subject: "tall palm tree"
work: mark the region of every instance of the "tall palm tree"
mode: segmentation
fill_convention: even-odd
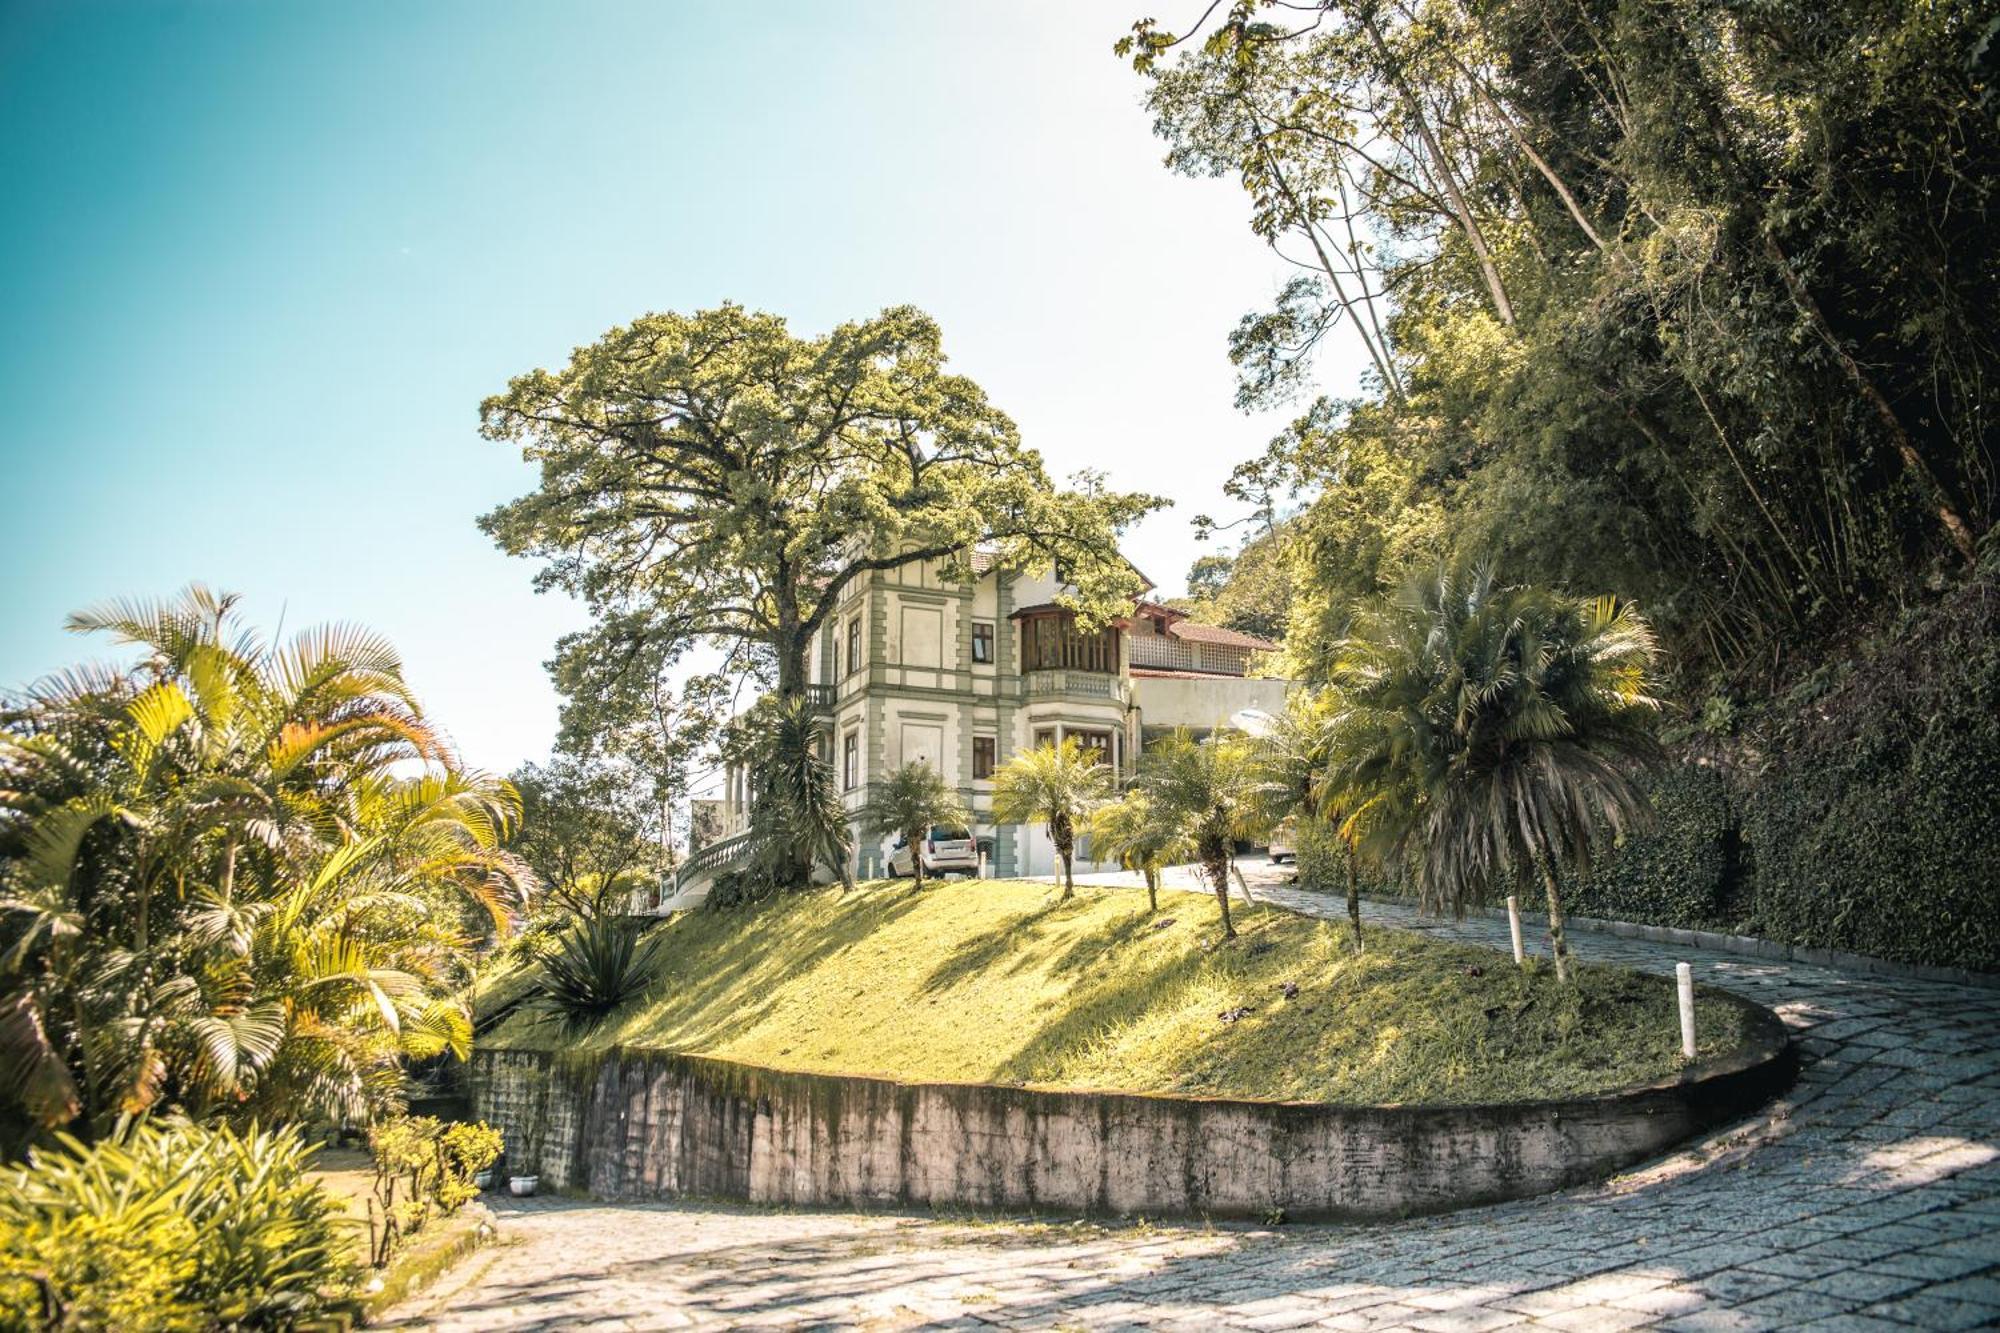
[[[1184,831],[1161,815],[1144,791],[1131,788],[1119,799],[1096,809],[1089,824],[1094,855],[1117,861],[1121,865],[1142,874],[1149,896],[1149,911],[1157,913],[1161,874],[1167,865],[1184,858],[1192,850]]]
[[[1074,897],[1073,864],[1075,837],[1097,807],[1109,798],[1114,784],[1111,770],[1094,751],[1086,751],[1074,737],[1067,737],[1059,744],[1046,744],[1018,753],[994,773],[993,805],[995,820],[1005,823],[1041,823],[1048,831],[1063,870],[1063,902]]]
[[[266,983],[269,972],[307,961],[258,948],[300,887],[355,845],[392,859],[401,890],[422,895],[433,913],[475,900],[502,929],[528,888],[527,874],[499,848],[514,805],[510,787],[452,773],[450,748],[422,716],[388,644],[362,631],[338,627],[309,631],[275,648],[237,627],[233,598],[195,586],[170,603],[123,603],[71,617],[70,626],[143,648],[143,660],[128,672],[69,672],[0,707],[0,1041],[13,1095],[44,1125],[83,1119],[86,1133],[102,1129],[119,1114],[173,1103],[195,1111],[246,1096],[297,1031],[282,990]],[[422,979],[437,994],[461,946],[426,949]],[[428,785],[393,776],[412,763],[432,775]],[[401,901],[380,905],[383,920],[413,910]],[[341,1022],[367,1021],[360,1007],[341,1008]]]
[[[879,786],[863,810],[863,830],[870,835],[900,834],[912,851],[914,887],[921,891],[925,878],[921,846],[933,825],[965,825],[971,818],[957,793],[930,764],[918,759],[900,766]]]
[[[1419,885],[1429,905],[1461,911],[1502,880],[1537,873],[1544,885],[1557,975],[1566,980],[1571,972],[1558,875],[1561,868],[1585,866],[1598,845],[1648,821],[1652,811],[1638,777],[1658,758],[1653,672],[1657,651],[1650,628],[1632,607],[1611,597],[1579,598],[1498,583],[1490,565],[1446,566],[1408,581],[1399,592],[1358,615],[1353,632],[1336,650],[1334,676],[1345,703],[1334,783],[1355,802],[1349,822],[1406,842],[1412,830],[1420,835]]]
[[[1254,836],[1266,828],[1262,778],[1255,765],[1253,741],[1238,733],[1219,731],[1200,741],[1184,729],[1149,745],[1142,755],[1134,783],[1163,820],[1183,831],[1217,896],[1225,938],[1235,938],[1228,898],[1233,841]]]

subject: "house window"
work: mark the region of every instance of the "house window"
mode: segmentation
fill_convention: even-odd
[[[844,790],[854,790],[859,784],[860,771],[859,750],[859,732],[850,732],[843,738],[842,764],[843,784]]]
[[[831,661],[831,671],[829,679],[837,682],[843,676],[841,649],[837,629],[829,627],[827,634],[828,645]]]
[[[848,620],[847,631],[847,667],[850,673],[861,668],[862,622],[858,614]]]
[[[990,622],[973,622],[972,629],[971,647],[973,663],[990,664],[994,662],[994,639],[995,625]]]
[[[989,780],[992,776],[996,765],[997,739],[991,736],[975,736],[973,740],[972,763],[972,776],[974,780]]]
[[[1079,730],[1068,733],[1070,737],[1076,740],[1084,755],[1101,763],[1109,764],[1111,760],[1111,734],[1105,731],[1088,731]]]
[[[1052,729],[1039,729],[1034,732],[1034,748],[1056,745],[1056,730]]]

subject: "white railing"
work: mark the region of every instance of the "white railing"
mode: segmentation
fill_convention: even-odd
[[[1067,669],[1045,669],[1028,672],[1026,676],[1026,694],[1030,697],[1065,695],[1121,701],[1124,697],[1123,682],[1119,677],[1107,674]]]
[[[1242,675],[1246,674],[1249,654],[1243,649],[1186,641],[1162,635],[1135,635],[1128,637],[1130,664],[1135,667]]]

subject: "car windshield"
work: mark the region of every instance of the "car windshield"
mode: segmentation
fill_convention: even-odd
[[[953,826],[933,825],[930,830],[930,840],[934,842],[955,841],[964,841],[970,838],[969,832],[962,826]]]

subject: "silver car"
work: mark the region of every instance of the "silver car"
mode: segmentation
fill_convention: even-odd
[[[941,876],[955,874],[977,875],[979,868],[978,847],[970,831],[962,826],[932,825],[920,845],[925,876]],[[891,849],[888,864],[891,877],[904,877],[914,874],[914,857],[912,849],[899,833]]]

